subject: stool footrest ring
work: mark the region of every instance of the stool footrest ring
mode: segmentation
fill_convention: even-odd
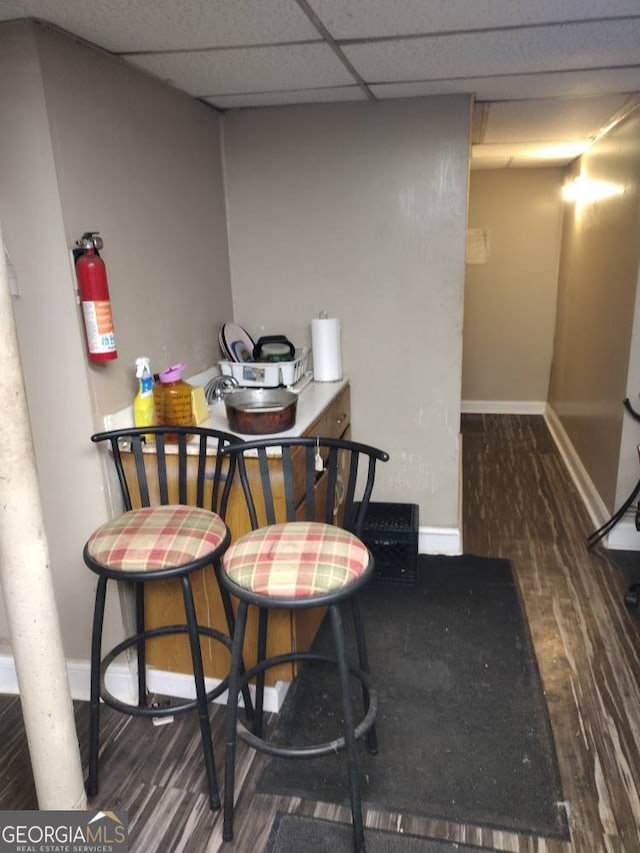
[[[115,646],[105,655],[100,664],[100,697],[105,704],[123,713],[135,716],[159,717],[172,715],[194,710],[198,708],[198,702],[197,698],[163,707],[155,707],[148,705],[127,703],[115,697],[106,687],[105,681],[108,668],[118,656],[128,649],[148,639],[155,637],[176,634],[188,634],[188,625],[168,625],[146,630],[129,637]],[[208,637],[219,642],[231,652],[231,639],[223,633],[209,627],[198,625],[198,635]],[[227,690],[228,684],[228,676],[213,689],[206,694],[207,702],[213,701]]]
[[[288,758],[310,758],[333,754],[345,749],[345,740],[344,736],[319,744],[300,747],[282,746],[268,741],[253,734],[238,720],[236,726],[237,734],[240,739],[254,749],[272,756]],[[333,658],[312,653],[293,652],[268,659],[257,664],[245,673],[241,683],[243,686],[258,673],[283,663],[301,661],[326,663],[337,665],[337,661]],[[372,727],[376,719],[378,704],[378,697],[369,675],[359,668],[349,667],[350,673],[359,679],[368,692],[369,706],[364,717],[354,728],[355,739],[363,738]]]

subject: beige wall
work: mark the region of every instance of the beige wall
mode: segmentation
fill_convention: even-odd
[[[638,476],[636,445],[638,441],[637,424],[625,424],[625,445],[621,446],[624,416],[622,401],[627,394],[638,405],[638,368],[630,365],[632,335],[639,326],[636,301],[640,250],[640,226],[638,192],[640,181],[640,115],[636,112],[593,146],[577,163],[572,173],[611,183],[623,189],[620,195],[581,206],[566,204],[559,285],[558,324],[549,400],[597,490],[610,511],[619,499],[629,493]]]
[[[489,254],[487,263],[466,265],[462,397],[464,402],[545,402],[547,398],[554,338],[562,207],[560,193],[563,176],[562,169],[534,169],[472,170],[470,182],[469,211],[469,229],[483,229],[488,235]]]
[[[343,368],[352,381],[353,436],[387,449],[392,461],[381,468],[375,499],[419,503],[421,525],[455,527],[458,522],[458,452],[464,263],[468,169],[469,98],[457,96],[370,104],[348,104],[227,112],[224,132],[231,263],[235,319],[253,334],[285,332],[298,344],[310,343],[310,322],[323,308],[341,319],[343,332]]]
[[[87,658],[94,582],[80,557],[86,536],[106,517],[106,499],[96,452],[88,437],[105,415],[130,403],[134,392],[133,361],[140,354],[150,355],[155,370],[183,359],[192,373],[218,359],[217,329],[230,316],[258,333],[279,330],[308,343],[310,318],[326,307],[342,318],[344,329],[344,365],[353,382],[353,433],[388,449],[393,456],[381,479],[377,499],[419,502],[422,525],[456,527],[458,520],[458,450],[469,117],[469,98],[458,97],[380,104],[256,111],[229,115],[223,157],[217,113],[109,56],[41,26],[19,23],[0,26],[0,223],[18,275],[20,294],[14,301],[65,652],[68,658]],[[82,231],[97,229],[103,234],[120,358],[109,365],[88,365],[68,251]],[[233,265],[233,306],[229,267],[222,169],[226,160]],[[108,624],[109,640],[121,632],[118,618]],[[0,612],[0,641],[6,637],[6,620]]]
[[[231,316],[232,309],[221,160],[220,117],[214,110],[107,55],[49,31],[38,29],[38,45],[67,245],[72,245],[85,230],[99,229],[106,244],[102,255],[107,265],[119,354],[116,363],[89,367],[89,380],[98,415],[128,406],[136,389],[133,364],[137,356],[148,355],[155,372],[177,362],[186,362],[188,376],[210,366],[219,356],[217,337],[219,325]]]
[[[70,658],[87,658],[94,581],[82,561],[82,547],[89,533],[106,518],[106,503],[96,450],[88,438],[106,414],[129,404],[135,390],[134,357],[148,354],[156,371],[176,360],[186,361],[190,373],[208,366],[218,357],[217,328],[232,313],[220,159],[219,118],[214,111],[131,69],[119,61],[42,26],[19,23],[0,26],[0,222],[18,276],[20,295],[14,303],[56,593],[60,613],[65,653]],[[103,233],[120,359],[105,366],[88,366],[68,251],[83,231],[93,228]],[[0,640],[6,639],[6,617],[0,613]],[[121,631],[118,619],[108,625],[114,636]]]
[[[31,28],[10,25],[0,28],[0,215],[4,238],[17,273],[20,297],[13,299],[37,459],[40,486],[65,649],[69,656],[88,654],[91,579],[81,567],[81,536],[103,520],[106,506],[99,487],[101,476],[98,460],[87,445],[93,422],[82,347],[78,332],[64,232],[35,37]],[[4,646],[9,640],[5,612],[0,613],[0,640]]]

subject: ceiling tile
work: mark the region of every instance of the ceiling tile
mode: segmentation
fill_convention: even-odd
[[[471,80],[463,79],[464,80],[419,81],[367,84],[374,96],[379,100],[399,98],[454,94],[473,94],[474,90]]]
[[[588,146],[586,142],[575,142],[555,145],[534,143],[479,145],[472,145],[472,163],[474,168],[483,163],[502,163],[506,160],[506,165],[524,167],[544,166],[561,166],[566,165],[585,151]],[[493,164],[490,168],[497,168]]]
[[[526,102],[526,110],[520,101],[500,102],[491,104],[485,117],[483,143],[530,142],[534,140],[545,142],[565,140],[572,137],[587,138],[594,130],[604,127],[610,117],[620,109],[628,99],[625,95],[611,96],[597,98],[559,99],[544,99]]]
[[[478,28],[493,28],[605,17],[615,17],[640,14],[640,9],[637,0],[538,0],[534,2],[507,0],[421,0],[310,0],[311,7],[336,39],[353,39],[466,30]]]
[[[507,168],[510,161],[510,157],[497,157],[493,159],[471,160],[470,167],[472,171]]]
[[[221,109],[362,100],[367,96],[304,11],[308,4],[378,99],[471,93],[483,110],[479,139],[485,139],[484,152],[493,164],[508,156],[496,150],[497,140],[520,146],[509,165],[535,164],[530,146],[524,154],[523,143],[546,140],[547,146],[537,152],[538,162],[549,162],[551,140],[586,140],[598,132],[624,99],[640,91],[640,0],[409,0],[256,0],[0,0],[0,21],[31,16],[45,20],[108,51],[121,54],[128,62]]]
[[[337,88],[323,88],[276,92],[216,96],[203,99],[208,103],[220,109],[275,106],[317,103],[358,101],[367,100],[366,96],[359,86],[345,86]]]
[[[640,19],[582,24],[565,24],[552,27],[535,27],[524,30],[507,30],[343,45],[345,54],[368,83],[395,82],[417,80],[437,80],[453,78],[569,69],[592,68],[640,64]]]
[[[42,18],[112,52],[159,50],[276,43],[319,39],[318,32],[294,0],[195,0],[68,0],[3,0],[0,4],[0,20],[29,17]]]
[[[195,96],[206,97],[233,94],[291,90],[293,82],[296,88],[311,88],[352,85],[354,80],[329,46],[323,43],[255,48],[231,49],[185,53],[145,54],[128,56],[127,60]]]
[[[373,94],[380,99],[401,97],[424,96],[435,94],[473,93],[478,101],[545,98],[550,97],[576,97],[614,93],[632,93],[640,91],[640,67],[592,71],[571,71],[555,73],[520,74],[480,78],[460,78],[449,80],[397,83],[386,83],[370,85]]]

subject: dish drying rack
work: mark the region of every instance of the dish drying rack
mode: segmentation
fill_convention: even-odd
[[[282,386],[291,387],[301,380],[307,372],[309,348],[300,348],[295,350],[295,360],[283,362],[237,362],[226,360],[219,361],[219,366],[223,375],[232,376],[242,387],[259,387],[266,388]]]

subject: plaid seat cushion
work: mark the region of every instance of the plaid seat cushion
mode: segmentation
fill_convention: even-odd
[[[223,557],[223,571],[240,587],[262,595],[286,598],[301,598],[340,590],[361,576],[369,564],[369,553],[365,545],[354,535],[336,526],[315,522],[289,522],[258,529],[243,536],[233,543]]]
[[[154,506],[130,511],[104,524],[93,533],[87,544],[88,553],[95,560],[114,569],[125,571],[147,571],[173,568],[206,556],[219,547],[224,540],[227,532],[226,526],[220,517],[214,513],[200,508],[181,505]]]

